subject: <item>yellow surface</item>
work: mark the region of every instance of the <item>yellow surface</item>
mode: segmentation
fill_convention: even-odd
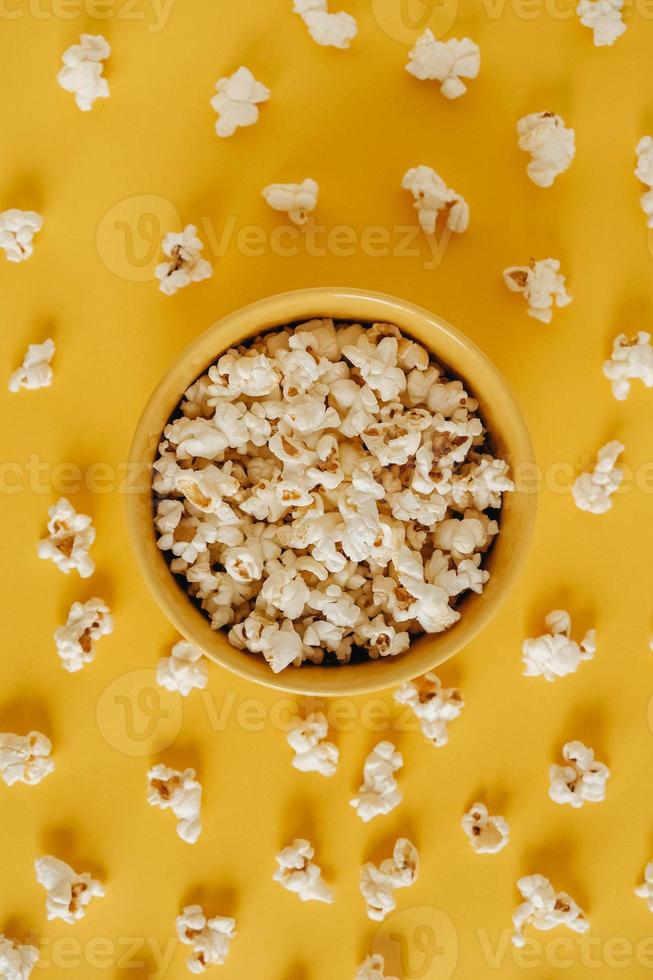
[[[97,22],[91,1],[14,0],[0,10],[1,107],[0,205],[38,209],[46,216],[33,259],[19,267],[0,261],[1,363],[6,376],[21,359],[27,343],[52,334],[57,342],[56,385],[46,392],[2,395],[3,465],[2,620],[4,625],[1,730],[40,728],[52,733],[58,771],[39,787],[0,787],[2,858],[0,928],[39,932],[52,978],[184,977],[186,951],[174,943],[174,918],[184,901],[204,892],[219,912],[237,916],[239,934],[220,976],[254,980],[347,980],[373,944],[406,952],[404,966],[388,960],[389,971],[406,978],[645,977],[653,966],[653,918],[632,892],[653,852],[650,775],[653,740],[647,714],[651,690],[650,393],[637,386],[626,404],[616,404],[599,370],[615,333],[650,327],[652,261],[633,171],[635,143],[653,124],[650,78],[653,12],[643,0],[630,5],[629,32],[611,49],[595,49],[565,3],[488,2],[433,6],[432,24],[481,44],[483,70],[464,98],[452,104],[402,71],[415,23],[430,9],[393,0],[345,4],[359,19],[360,34],[349,53],[317,48],[286,0],[177,2],[159,31],[146,4],[95,5],[110,18]],[[400,717],[386,697],[340,703],[341,770],[331,782],[294,772],[281,730],[287,701],[213,669],[209,693],[181,700],[153,689],[152,668],[175,639],[137,575],[128,547],[120,468],[145,399],[167,366],[189,340],[229,309],[283,288],[342,283],[397,293],[437,311],[476,340],[506,374],[527,416],[545,482],[531,562],[508,604],[482,636],[440,672],[445,682],[461,684],[467,705],[446,749],[432,750],[415,731],[391,732]],[[398,229],[414,219],[400,180],[408,165],[430,163],[470,201],[473,224],[432,269],[422,239],[405,255]],[[525,958],[506,946],[518,875],[538,871],[572,894],[591,916],[591,941],[543,934]],[[545,612],[559,604],[570,608],[576,628],[598,627],[597,659],[554,685],[520,676],[520,640],[538,630]],[[281,220],[260,199],[263,184],[308,176],[320,182],[319,222],[353,227],[356,243],[345,256],[341,239],[285,255],[269,238]],[[96,521],[98,574],[89,583],[65,577],[34,553],[50,505],[62,491]],[[418,885],[399,895],[399,913],[380,930],[365,918],[356,882],[361,861],[384,856],[397,834],[408,834],[420,848],[424,867]],[[529,184],[513,128],[521,114],[550,107],[576,129],[578,158],[550,191]],[[43,892],[33,879],[33,860],[48,851],[101,872],[108,892],[74,928],[45,922]],[[205,789],[204,834],[194,848],[176,839],[173,817],[147,807],[145,773],[152,758],[197,764]],[[573,812],[547,800],[547,768],[568,738],[585,738],[613,771],[606,803]],[[198,224],[214,251],[215,278],[166,299],[151,280],[156,242],[178,219]],[[623,439],[631,477],[608,516],[582,515],[560,489],[577,463],[614,435]],[[105,31],[114,48],[108,69],[112,97],[83,116],[55,81],[61,53],[84,30]],[[73,599],[103,596],[115,610],[116,632],[100,644],[96,662],[76,676],[62,672],[50,636]],[[575,302],[548,327],[536,324],[501,283],[502,267],[550,254],[561,259]],[[389,734],[405,754],[402,808],[365,828],[348,806],[369,747]],[[274,91],[258,125],[222,142],[213,134],[212,84],[243,62]],[[333,907],[304,906],[271,881],[275,852],[297,833],[309,836],[338,899]],[[461,814],[478,796],[508,817],[513,831],[510,847],[496,857],[475,857],[458,827]],[[75,473],[101,461],[117,476],[75,493]],[[363,230],[384,227],[392,248],[374,256]],[[262,229],[258,253],[242,236],[247,225]],[[162,949],[173,958],[157,970]]]

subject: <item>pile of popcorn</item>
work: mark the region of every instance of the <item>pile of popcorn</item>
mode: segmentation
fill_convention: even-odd
[[[155,521],[159,548],[169,556],[172,573],[185,578],[189,592],[217,630],[229,627],[229,639],[236,648],[263,655],[274,672],[305,663],[321,664],[400,655],[418,634],[443,632],[461,618],[458,605],[465,592],[481,593],[489,577],[482,561],[499,530],[497,519],[504,492],[514,490],[506,462],[492,454],[476,400],[429,357],[428,351],[390,324],[361,325],[321,319],[274,331],[224,354],[186,392],[178,411],[165,429],[154,466]]]

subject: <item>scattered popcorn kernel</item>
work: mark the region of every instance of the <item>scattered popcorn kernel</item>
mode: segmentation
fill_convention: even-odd
[[[462,79],[476,79],[480,70],[480,50],[477,44],[468,38],[450,40],[446,42],[436,40],[431,30],[426,28],[409,54],[409,62],[405,69],[419,80],[435,80],[441,83],[440,88],[441,93],[450,99],[458,98],[468,90]]]
[[[302,772],[317,772],[329,778],[335,774],[339,759],[339,751],[336,745],[326,741],[328,733],[328,721],[324,714],[318,712],[309,714],[306,719],[296,718],[287,731],[287,740],[295,755],[292,763],[295,768]]]
[[[195,974],[204,973],[210,966],[223,965],[226,961],[231,944],[236,934],[236,924],[233,918],[217,917],[208,920],[200,904],[185,907],[176,920],[177,935],[182,943],[193,947],[193,951],[186,964],[190,972]]]
[[[33,236],[40,231],[43,225],[43,218],[36,212],[17,209],[10,209],[0,213],[0,249],[4,250],[6,258],[10,261],[16,263],[29,259],[33,253]]]
[[[185,843],[193,844],[198,840],[202,829],[200,816],[202,793],[202,787],[195,777],[195,770],[191,768],[181,772],[159,763],[148,772],[148,803],[164,810],[170,808],[177,819],[177,834]]]
[[[75,602],[70,610],[66,625],[58,628],[54,635],[57,651],[62,661],[62,665],[69,673],[81,670],[85,664],[93,662],[95,655],[94,642],[113,632],[113,621],[109,609],[103,601],[97,598],[92,598],[85,603]]]
[[[357,33],[357,22],[352,16],[345,12],[330,13],[328,9],[328,0],[293,0],[293,11],[301,17],[309,31],[310,36],[320,45],[346,49]]]
[[[339,665],[360,660],[403,656],[419,634],[445,631],[461,618],[461,596],[482,592],[489,577],[484,558],[499,533],[502,495],[515,489],[505,461],[493,455],[477,402],[458,379],[452,381],[423,347],[389,323],[360,324],[318,319],[274,330],[221,354],[189,387],[163,431],[153,468],[154,524],[158,548],[165,553],[171,571],[215,629],[223,631],[236,649],[265,660],[273,672],[317,664]],[[331,749],[304,744],[302,763],[330,766]],[[440,718],[432,737],[440,739],[447,724]]]
[[[48,387],[52,384],[53,376],[51,361],[55,352],[55,343],[49,338],[42,344],[33,344],[29,346],[21,367],[12,374],[9,383],[9,389],[13,394],[23,388],[31,390]]]
[[[459,716],[464,706],[464,702],[460,690],[444,688],[439,679],[433,672],[429,672],[419,679],[406,683],[395,691],[394,698],[397,703],[410,707],[419,721],[421,730],[427,740],[437,747],[445,746],[448,741],[448,724]]]
[[[572,487],[572,494],[577,507],[581,510],[595,514],[601,514],[610,510],[612,506],[611,496],[616,493],[620,486],[623,478],[623,471],[615,467],[618,458],[625,448],[619,441],[612,441],[599,450],[596,466],[593,471],[582,473],[575,481]]]
[[[193,225],[189,225],[180,233],[169,233],[163,238],[162,246],[164,253],[170,258],[170,262],[163,262],[156,267],[155,274],[160,283],[159,290],[167,295],[173,295],[180,289],[194,282],[206,280],[212,276],[213,270],[210,262],[202,258],[200,254],[204,246],[197,236],[197,228]]]
[[[648,135],[641,138],[636,148],[637,160],[635,176],[649,188],[640,199],[641,206],[647,218],[647,227],[653,228],[653,137]]]
[[[563,926],[578,934],[583,934],[589,930],[589,923],[582,911],[569,895],[563,892],[556,893],[548,879],[541,875],[525,876],[518,881],[517,886],[524,900],[513,915],[514,931],[511,942],[518,948],[526,945],[525,928],[530,925],[541,931],[547,931]]]
[[[568,804],[575,808],[581,808],[585,802],[602,802],[605,798],[607,781],[610,776],[610,770],[603,764],[595,761],[593,750],[588,748],[580,741],[572,741],[564,745],[562,754],[566,764],[562,766],[552,765],[550,769],[550,782],[549,797],[558,804]]]
[[[160,659],[157,665],[157,683],[168,691],[177,692],[184,696],[188,695],[192,689],[205,689],[208,682],[208,668],[204,661],[202,652],[191,644],[182,640],[173,646],[170,657]]]
[[[547,615],[545,622],[548,633],[533,639],[525,639],[522,645],[522,659],[525,676],[544,676],[547,681],[553,681],[558,677],[562,677],[575,672],[582,661],[592,659],[596,650],[596,632],[592,629],[586,633],[580,644],[571,639],[571,620],[567,611],[555,610]]]
[[[539,187],[550,187],[557,176],[568,169],[575,155],[575,134],[573,129],[565,127],[563,120],[552,112],[540,112],[527,115],[518,121],[517,126],[519,148],[531,154],[532,158],[527,167],[528,176]]]
[[[40,958],[38,949],[33,946],[21,944],[17,941],[0,934],[0,976],[8,980],[27,980],[31,977],[33,968]]]
[[[384,973],[385,967],[384,959],[381,955],[378,954],[367,957],[363,964],[358,969],[354,980],[397,980],[397,978],[388,976]]]
[[[74,94],[77,105],[83,111],[89,111],[97,98],[109,98],[109,84],[103,76],[104,66],[103,62],[110,56],[111,50],[109,43],[102,35],[81,34],[80,44],[76,44],[67,49],[63,56],[63,66],[57,76],[58,83],[66,91]]]
[[[530,260],[528,266],[507,268],[503,273],[504,282],[511,291],[523,294],[528,304],[528,315],[548,324],[552,319],[554,306],[563,307],[569,304],[572,300],[565,287],[565,277],[559,273],[560,265],[559,261],[548,258],[543,260]]]
[[[374,921],[383,921],[387,915],[396,908],[395,890],[413,885],[419,876],[419,855],[413,844],[405,838],[401,838],[396,841],[392,857],[385,860],[378,866],[368,862],[362,867],[360,881],[360,889],[367,906],[367,916]]]
[[[645,870],[645,882],[635,889],[635,895],[646,900],[649,911],[653,912],[653,861],[648,863]]]
[[[48,920],[60,919],[71,924],[85,916],[87,907],[93,897],[101,897],[105,895],[105,889],[99,881],[94,880],[88,872],[78,874],[66,863],[51,856],[43,856],[35,861],[36,879],[46,890],[46,911]]]
[[[618,400],[622,401],[626,399],[631,389],[631,381],[637,379],[641,380],[647,388],[653,387],[653,349],[650,344],[651,334],[644,332],[639,332],[636,336],[629,339],[625,334],[618,335],[614,341],[611,357],[603,364],[603,374],[611,382],[613,395]]]
[[[219,117],[215,125],[217,135],[221,137],[229,137],[239,128],[255,124],[259,117],[258,104],[270,100],[270,91],[266,86],[256,80],[250,70],[242,66],[234,74],[220,79],[216,84],[217,94],[212,97],[211,106],[217,112]]]
[[[462,818],[462,826],[469,839],[471,847],[479,854],[491,854],[500,852],[509,842],[509,826],[506,820],[501,816],[490,816],[486,806],[481,803],[475,803]]]
[[[576,12],[580,19],[581,24],[593,30],[593,42],[595,46],[611,46],[625,32],[627,28],[622,19],[622,12],[624,5],[624,0],[580,0],[576,8]]]
[[[39,558],[52,560],[63,573],[67,574],[73,570],[77,571],[81,578],[88,578],[94,573],[95,565],[88,552],[95,539],[95,530],[91,523],[91,517],[77,513],[67,499],[62,498],[49,510],[48,537],[40,541],[38,547]]]
[[[402,794],[398,787],[394,774],[403,766],[403,757],[388,740],[378,743],[366,760],[364,766],[364,781],[357,796],[349,802],[363,822],[368,822],[377,816],[389,813],[399,805],[402,799]]]
[[[299,184],[270,184],[264,188],[262,194],[268,205],[275,210],[287,213],[291,221],[300,226],[306,223],[309,213],[316,209],[319,189],[317,182],[307,177]]]
[[[467,229],[469,222],[469,208],[464,198],[446,186],[441,177],[431,167],[420,165],[408,170],[402,180],[402,188],[410,191],[413,195],[420,225],[426,234],[434,234],[440,212],[444,214],[446,226],[452,232],[462,233]]]
[[[50,740],[44,735],[36,731],[32,731],[28,735],[22,736],[9,733],[0,733],[0,776],[7,786],[12,786],[19,781],[32,786],[40,783],[44,778],[54,771],[55,765],[51,757],[52,746]]]
[[[283,849],[276,857],[278,867],[273,876],[274,880],[278,882],[287,890],[296,894],[303,901],[318,901],[330,904],[334,901],[333,893],[323,880],[321,869],[310,860],[314,857],[314,849],[308,841],[303,839],[295,839],[291,845]]]

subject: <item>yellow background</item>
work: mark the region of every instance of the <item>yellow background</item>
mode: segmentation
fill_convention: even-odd
[[[31,260],[17,267],[0,260],[1,366],[5,377],[20,363],[27,344],[52,335],[58,345],[53,389],[0,397],[2,418],[2,671],[0,731],[41,728],[53,738],[57,770],[39,788],[0,786],[0,931],[38,931],[52,978],[183,977],[188,948],[172,945],[169,967],[157,971],[154,953],[174,939],[174,920],[184,901],[204,895],[217,913],[236,915],[239,934],[220,976],[245,980],[347,980],[376,941],[401,977],[470,980],[493,977],[647,977],[653,968],[653,917],[632,893],[653,853],[651,691],[651,397],[638,382],[625,405],[615,402],[600,369],[615,333],[650,328],[653,262],[633,171],[637,139],[653,129],[653,8],[642,0],[629,9],[627,34],[611,49],[596,49],[566,3],[504,1],[425,5],[415,0],[348,0],[342,5],[358,18],[359,34],[349,52],[317,47],[287,0],[177,0],[163,25],[147,5],[5,0],[0,18],[0,206],[39,210],[46,219]],[[444,750],[428,747],[416,731],[391,731],[400,716],[388,695],[338,704],[342,765],[333,781],[294,772],[282,730],[285,700],[211,668],[209,692],[182,699],[153,688],[153,667],[176,638],[144,588],[128,547],[120,473],[139,413],[156,381],[185,344],[222,314],[274,291],[329,283],[390,291],[435,310],[477,341],[505,373],[524,410],[545,482],[529,566],[505,607],[481,637],[439,672],[446,683],[461,685],[467,705]],[[542,872],[577,899],[590,916],[592,944],[541,934],[525,960],[505,946],[520,874]],[[436,268],[422,238],[402,255],[400,228],[414,222],[409,196],[398,186],[407,167],[429,163],[470,202],[471,229],[450,242]],[[349,257],[330,247],[281,255],[269,237],[284,218],[268,209],[259,193],[264,184],[309,176],[321,184],[317,223],[350,226],[358,241]],[[452,103],[402,70],[410,43],[426,22],[447,36],[470,36],[482,46],[482,71],[463,98]],[[521,676],[520,643],[540,630],[545,613],[561,604],[572,612],[575,630],[598,627],[598,653],[576,675],[553,683]],[[97,526],[97,575],[89,582],[65,576],[35,556],[48,508],[63,490]],[[577,131],[577,159],[550,191],[530,184],[513,128],[520,115],[554,109]],[[384,857],[400,833],[415,840],[423,861],[419,884],[399,894],[399,913],[380,930],[365,917],[357,879],[362,861]],[[108,892],[79,924],[47,923],[32,861],[49,852],[101,873]],[[196,765],[205,790],[203,835],[193,848],[176,838],[173,818],[146,805],[146,771],[153,758]],[[606,803],[574,812],[548,801],[548,767],[569,738],[584,738],[613,770]],[[347,805],[372,744],[389,735],[405,755],[403,806],[366,827]],[[112,97],[83,115],[55,82],[62,52],[85,30],[105,33],[114,48],[107,69]],[[100,642],[95,663],[74,676],[62,671],[51,638],[73,600],[98,595],[115,611],[116,633]],[[158,240],[179,221],[197,223],[215,267],[214,278],[166,299],[152,278]],[[613,436],[624,440],[630,479],[603,518],[579,513],[566,490],[573,468]],[[506,292],[501,269],[549,254],[560,259],[575,301],[547,327],[527,318],[522,299]],[[209,103],[215,81],[243,63],[273,90],[256,126],[219,141]],[[338,898],[334,906],[302,905],[271,880],[276,852],[295,835],[309,836]],[[458,824],[463,811],[479,797],[510,820],[513,840],[499,856],[474,856]],[[115,476],[101,487],[68,487],[64,482],[100,460]],[[361,236],[372,225],[387,229],[389,254],[373,256]],[[268,242],[257,255],[235,235],[253,224]],[[396,962],[398,939],[405,936],[404,967]],[[236,229],[224,248],[215,245],[229,225]]]

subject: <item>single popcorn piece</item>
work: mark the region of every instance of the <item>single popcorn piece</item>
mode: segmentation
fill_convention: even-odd
[[[460,690],[444,688],[439,678],[432,671],[418,679],[404,684],[394,694],[395,701],[410,708],[419,721],[421,730],[427,740],[437,747],[445,746],[448,741],[448,724],[459,716],[464,706],[464,702]]]
[[[572,300],[565,287],[565,277],[560,273],[560,262],[551,258],[540,260],[531,259],[527,266],[507,268],[503,273],[504,281],[509,290],[523,294],[528,304],[528,315],[547,324],[552,320],[554,305],[559,308],[568,305]]]
[[[301,901],[318,901],[330,904],[334,902],[333,892],[323,880],[321,869],[311,861],[315,852],[309,841],[302,839],[295,839],[291,845],[283,849],[276,857],[278,867],[273,876],[274,880],[278,882],[287,890],[298,895]]]
[[[22,388],[33,390],[48,387],[52,384],[53,376],[51,361],[55,353],[55,345],[52,339],[48,339],[42,344],[33,344],[29,346],[21,367],[12,374],[9,383],[9,392],[16,393]]]
[[[436,40],[431,30],[426,28],[409,54],[409,62],[405,69],[418,80],[435,80],[441,83],[440,92],[449,99],[459,98],[468,90],[462,79],[476,79],[480,70],[480,50],[477,44],[468,38],[450,40],[446,42]]]
[[[236,923],[233,918],[221,917],[207,918],[201,905],[191,905],[184,908],[176,920],[177,935],[182,943],[193,947],[193,951],[186,964],[190,972],[196,974],[204,973],[211,966],[222,965],[226,962],[231,943],[236,935]]]
[[[366,902],[368,917],[374,921],[383,921],[396,907],[395,891],[401,888],[409,887],[417,881],[419,874],[419,855],[414,845],[405,838],[399,838],[395,844],[392,857],[385,860],[378,866],[368,863],[363,866],[360,879],[360,890]]]
[[[6,980],[29,980],[32,974],[33,968],[40,958],[39,950],[32,945],[24,944],[0,934],[0,976]]]
[[[388,740],[378,743],[366,760],[364,766],[364,781],[357,796],[349,802],[354,809],[365,824],[377,816],[389,813],[399,805],[402,799],[402,794],[393,775],[403,766],[403,757]]]
[[[595,514],[601,514],[610,510],[612,506],[612,497],[618,490],[623,479],[623,471],[616,467],[617,460],[625,448],[619,441],[612,441],[599,450],[597,462],[593,471],[582,473],[575,481],[572,487],[572,494],[576,505],[580,510]]]
[[[434,234],[440,212],[444,214],[446,227],[453,232],[462,233],[467,229],[469,222],[469,208],[464,198],[446,186],[441,177],[430,167],[422,165],[407,170],[402,180],[402,188],[411,192],[415,201],[414,206],[417,210],[419,223],[425,234]]]
[[[564,745],[562,754],[566,764],[562,766],[554,765],[550,766],[550,780],[549,797],[558,804],[568,804],[575,808],[581,808],[585,802],[602,802],[605,798],[607,781],[610,776],[610,770],[603,764],[594,760],[594,751],[579,741],[572,741]]]
[[[157,683],[166,690],[186,696],[194,689],[204,690],[208,683],[208,670],[201,651],[191,644],[182,640],[175,644],[172,649],[169,657],[163,658],[157,663]]]
[[[524,947],[526,943],[525,928],[530,925],[541,931],[547,931],[563,926],[578,934],[583,934],[589,930],[589,923],[581,909],[568,894],[562,892],[556,893],[549,880],[544,876],[538,874],[521,878],[516,885],[525,901],[516,909],[513,915],[514,932],[512,936],[512,943],[517,947]]]
[[[83,111],[91,111],[96,98],[109,98],[109,84],[103,76],[105,60],[110,56],[111,50],[109,43],[102,35],[81,34],[80,43],[67,48],[63,56],[63,66],[57,76],[58,83],[66,91],[74,94],[77,105]]]
[[[379,954],[368,956],[362,965],[359,967],[356,973],[355,980],[397,980],[397,978],[386,975],[384,958]]]
[[[638,886],[635,890],[635,895],[644,899],[650,912],[653,912],[653,860],[647,864],[645,871],[645,878],[644,883]]]
[[[105,889],[101,883],[93,879],[89,872],[78,874],[66,863],[52,856],[43,856],[35,861],[36,879],[46,890],[46,911],[48,920],[60,919],[71,924],[85,916],[87,907],[93,897],[101,897],[105,895]]]
[[[622,13],[624,5],[624,0],[580,0],[576,8],[576,12],[582,25],[592,29],[594,46],[612,46],[617,39],[625,32],[627,28],[622,19]]]
[[[527,167],[528,176],[537,185],[544,188],[552,186],[556,177],[568,169],[575,155],[575,134],[573,129],[566,127],[561,117],[551,112],[546,111],[527,115],[518,121],[517,126],[519,148],[531,154],[532,158]]]
[[[614,339],[612,355],[603,365],[603,374],[611,382],[613,395],[617,400],[622,401],[627,398],[631,388],[631,380],[640,379],[648,389],[653,387],[653,349],[650,342],[652,336],[646,332],[640,332],[635,336],[629,339],[623,332]]]
[[[548,632],[539,637],[526,639],[522,645],[522,659],[525,676],[544,676],[548,682],[575,672],[582,661],[593,659],[596,649],[596,633],[594,629],[587,631],[580,644],[571,639],[571,619],[567,611],[555,610],[547,615],[545,622]]]
[[[636,147],[637,163],[635,175],[648,189],[640,199],[641,206],[647,218],[647,227],[653,228],[653,137],[646,135],[640,139]]]
[[[70,610],[66,625],[58,628],[54,635],[56,647],[64,668],[71,673],[81,670],[85,664],[93,662],[95,655],[94,642],[113,632],[113,621],[108,607],[101,599],[93,598],[84,603],[75,602]]]
[[[469,839],[471,847],[479,854],[491,854],[500,852],[509,842],[509,825],[503,816],[490,816],[486,805],[476,802],[462,818],[462,826]]]
[[[202,829],[200,814],[202,795],[202,787],[195,777],[195,769],[189,768],[181,772],[168,767],[163,764],[158,764],[148,771],[148,803],[163,810],[171,809],[177,819],[177,834],[186,843],[193,844],[198,840]]]
[[[31,731],[25,737],[9,733],[0,733],[0,776],[8,787],[19,782],[29,785],[36,785],[54,771],[55,765],[51,757],[52,746],[50,740],[39,731]]]
[[[204,246],[197,236],[196,226],[189,225],[180,233],[169,233],[163,238],[162,246],[164,253],[170,258],[170,262],[163,262],[156,267],[155,274],[160,283],[159,288],[165,295],[174,295],[178,290],[187,286],[194,282],[206,280],[212,276],[213,270],[209,261],[202,258],[200,254]]]
[[[262,194],[269,206],[278,211],[287,212],[291,221],[300,226],[305,224],[310,213],[316,209],[319,189],[317,182],[307,177],[301,183],[277,184],[270,184],[264,188]]]
[[[67,499],[61,498],[49,511],[49,521],[47,527],[49,536],[38,543],[38,554],[40,558],[52,560],[65,575],[76,569],[81,578],[88,578],[94,573],[95,565],[88,552],[95,539],[95,530],[92,525],[90,517],[77,513]]]
[[[17,209],[10,209],[0,213],[0,247],[9,261],[16,263],[29,259],[33,253],[33,236],[43,228],[43,218],[36,212]]]
[[[328,9],[328,0],[293,0],[293,11],[301,17],[309,31],[310,35],[318,45],[347,49],[357,33],[357,22],[352,16],[345,12],[330,13]]]
[[[255,79],[249,68],[242,66],[231,76],[221,78],[216,84],[217,94],[212,97],[211,106],[217,112],[219,117],[215,125],[216,134],[221,137],[231,137],[239,127],[245,127],[255,124],[259,117],[258,104],[270,100],[270,90],[263,84]]]
[[[316,712],[308,715],[305,719],[297,718],[291,724],[287,733],[287,739],[288,743],[295,753],[292,764],[297,769],[302,772],[317,772],[328,778],[335,774],[339,759],[339,751],[336,745],[326,741],[328,730],[328,722],[324,713]]]

